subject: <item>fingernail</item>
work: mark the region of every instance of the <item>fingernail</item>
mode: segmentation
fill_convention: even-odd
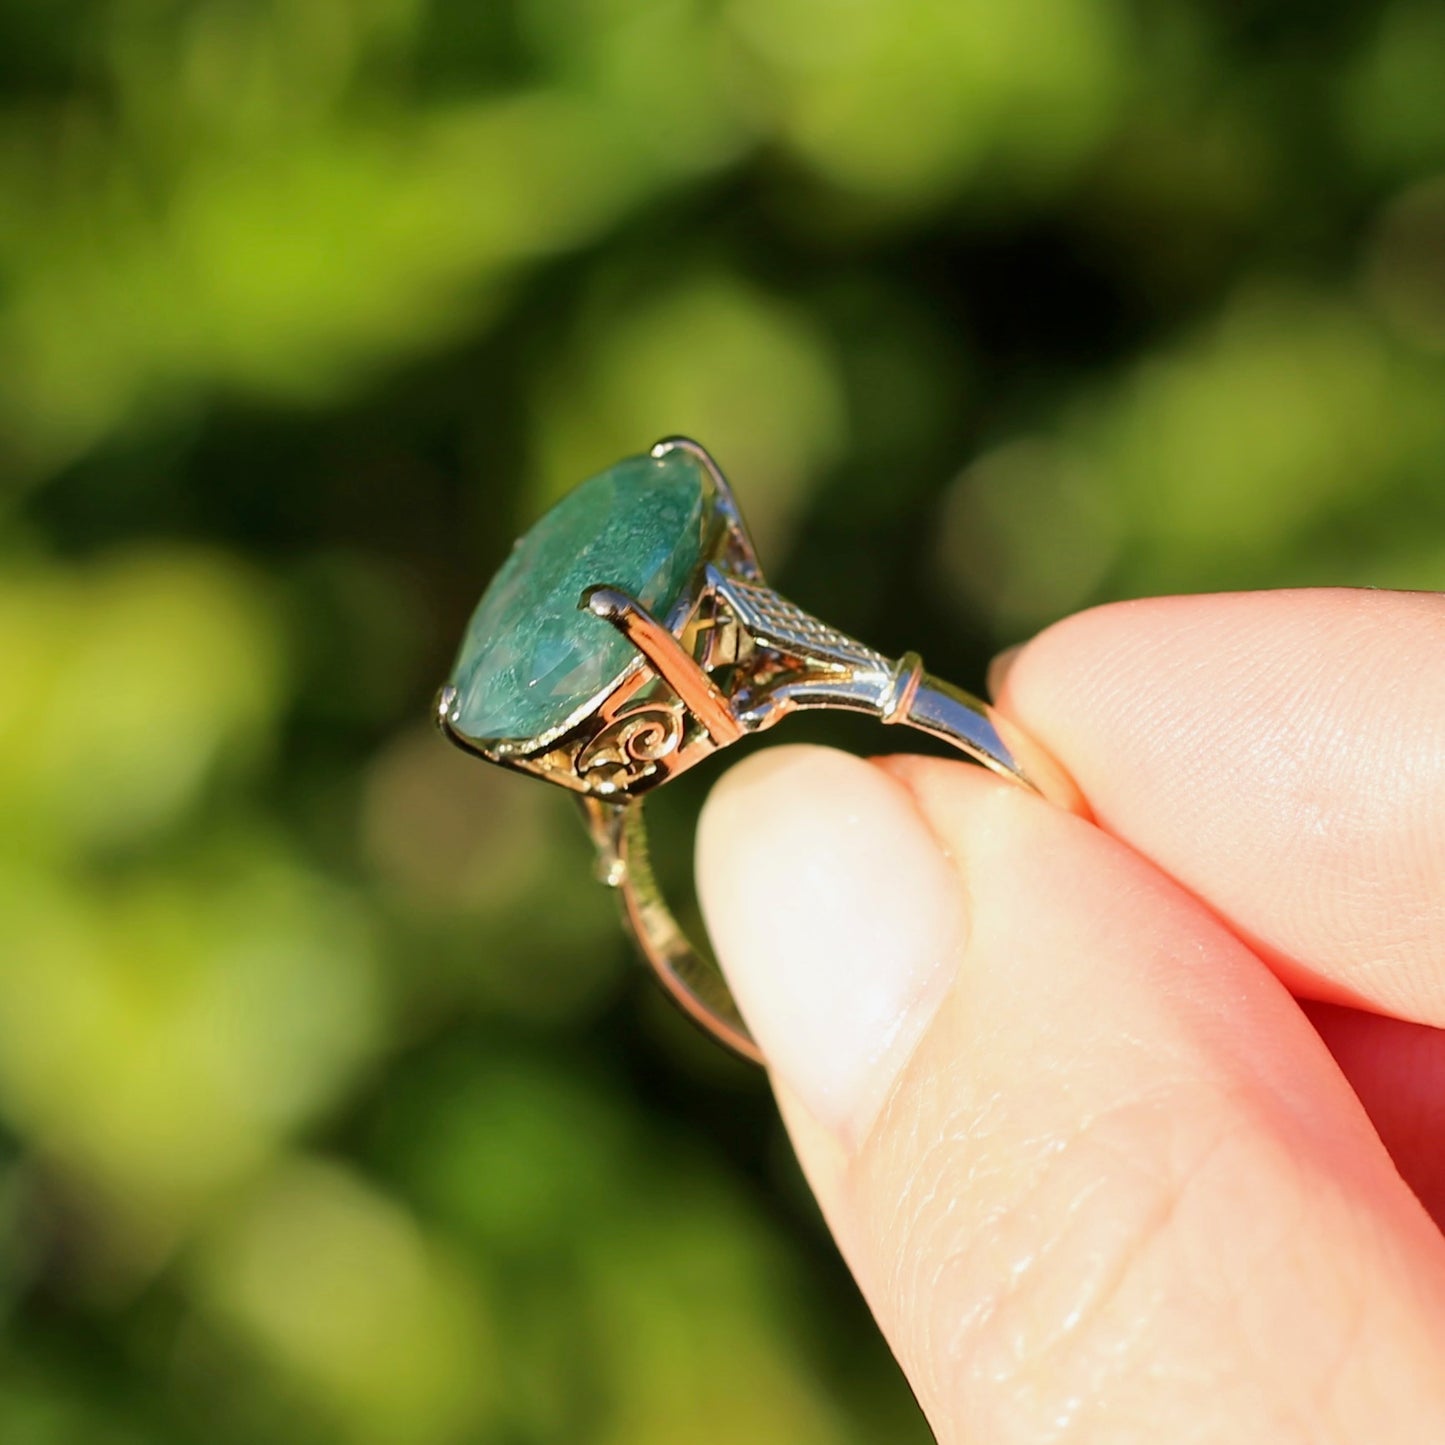
[[[993,658],[988,667],[986,675],[986,686],[990,699],[996,700],[1001,692],[1007,677],[1024,645],[1019,643],[1001,651]]]
[[[966,930],[965,892],[958,870],[943,853],[903,786],[880,769],[858,758],[824,747],[773,748],[736,766],[714,789],[699,824],[697,852],[699,894],[711,939],[739,1006],[771,1070],[815,1118],[851,1147],[864,1137],[907,1059],[923,1036],[956,976]]]

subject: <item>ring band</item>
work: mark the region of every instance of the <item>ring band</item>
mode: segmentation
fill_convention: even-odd
[[[728,482],[707,451],[687,438],[670,438],[613,471],[640,479],[631,490],[604,473],[561,502],[523,541],[479,606],[453,676],[438,697],[437,722],[453,743],[478,756],[561,784],[578,794],[597,854],[599,876],[619,893],[626,925],[666,991],[685,1012],[731,1050],[756,1062],[760,1057],[716,963],[692,947],[667,907],[650,865],[643,816],[645,794],[718,750],[800,711],[839,708],[924,732],[1072,812],[1086,811],[1075,785],[1045,752],[978,698],[927,674],[915,652],[894,661],[810,616],[767,586]],[[635,556],[590,554],[586,536],[632,538],[626,516],[598,534],[582,493],[606,482],[621,505],[647,508],[634,520],[651,528],[670,508],[683,518],[674,538],[665,529],[647,564],[671,541],[669,564],[687,571],[673,586],[647,584],[667,606],[661,616],[605,573],[584,584],[581,597],[564,589],[579,567],[638,566]],[[533,706],[534,679],[568,642],[584,656],[566,677],[587,676],[588,647],[600,650],[605,634],[577,634],[577,623],[548,613],[548,581],[553,594],[614,628],[629,645],[620,671],[594,690],[562,695],[551,716],[538,717]],[[542,616],[547,640],[519,670],[514,647],[497,666],[497,621]],[[474,717],[487,732],[497,721],[546,724],[528,737],[477,736]],[[582,553],[559,556],[584,521]],[[528,690],[510,701],[495,696],[507,688]]]

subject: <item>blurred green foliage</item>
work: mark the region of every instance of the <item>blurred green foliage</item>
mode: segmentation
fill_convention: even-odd
[[[689,1032],[634,970],[562,795],[469,763],[429,733],[428,704],[469,608],[515,533],[562,488],[670,431],[694,433],[723,459],[755,525],[770,573],[805,606],[888,649],[921,646],[937,670],[976,683],[988,652],[1084,604],[1147,591],[1319,583],[1445,586],[1445,3],[1228,5],[1199,0],[8,0],[4,0],[0,4],[0,1439],[8,1445],[407,1445],[921,1441],[926,1434],[821,1232],[756,1077]],[[662,819],[663,865],[685,888],[688,820]]]

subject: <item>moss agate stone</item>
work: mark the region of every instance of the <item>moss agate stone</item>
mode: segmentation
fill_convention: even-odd
[[[636,652],[609,623],[577,607],[582,593],[591,584],[621,587],[656,616],[665,616],[686,588],[701,559],[709,479],[701,463],[681,449],[660,458],[633,456],[580,484],[552,508],[517,543],[471,616],[450,680],[457,690],[453,724],[466,736],[481,740],[532,739],[558,726],[626,669]]]

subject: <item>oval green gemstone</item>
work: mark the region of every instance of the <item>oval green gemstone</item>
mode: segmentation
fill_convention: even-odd
[[[581,592],[593,584],[617,585],[656,615],[665,616],[687,586],[701,559],[709,481],[705,468],[691,454],[678,449],[661,457],[633,456],[582,483],[547,512],[517,543],[472,614],[450,680],[457,690],[453,722],[463,734],[476,739],[531,739],[557,726],[627,668],[636,651],[608,622],[578,608]]]

